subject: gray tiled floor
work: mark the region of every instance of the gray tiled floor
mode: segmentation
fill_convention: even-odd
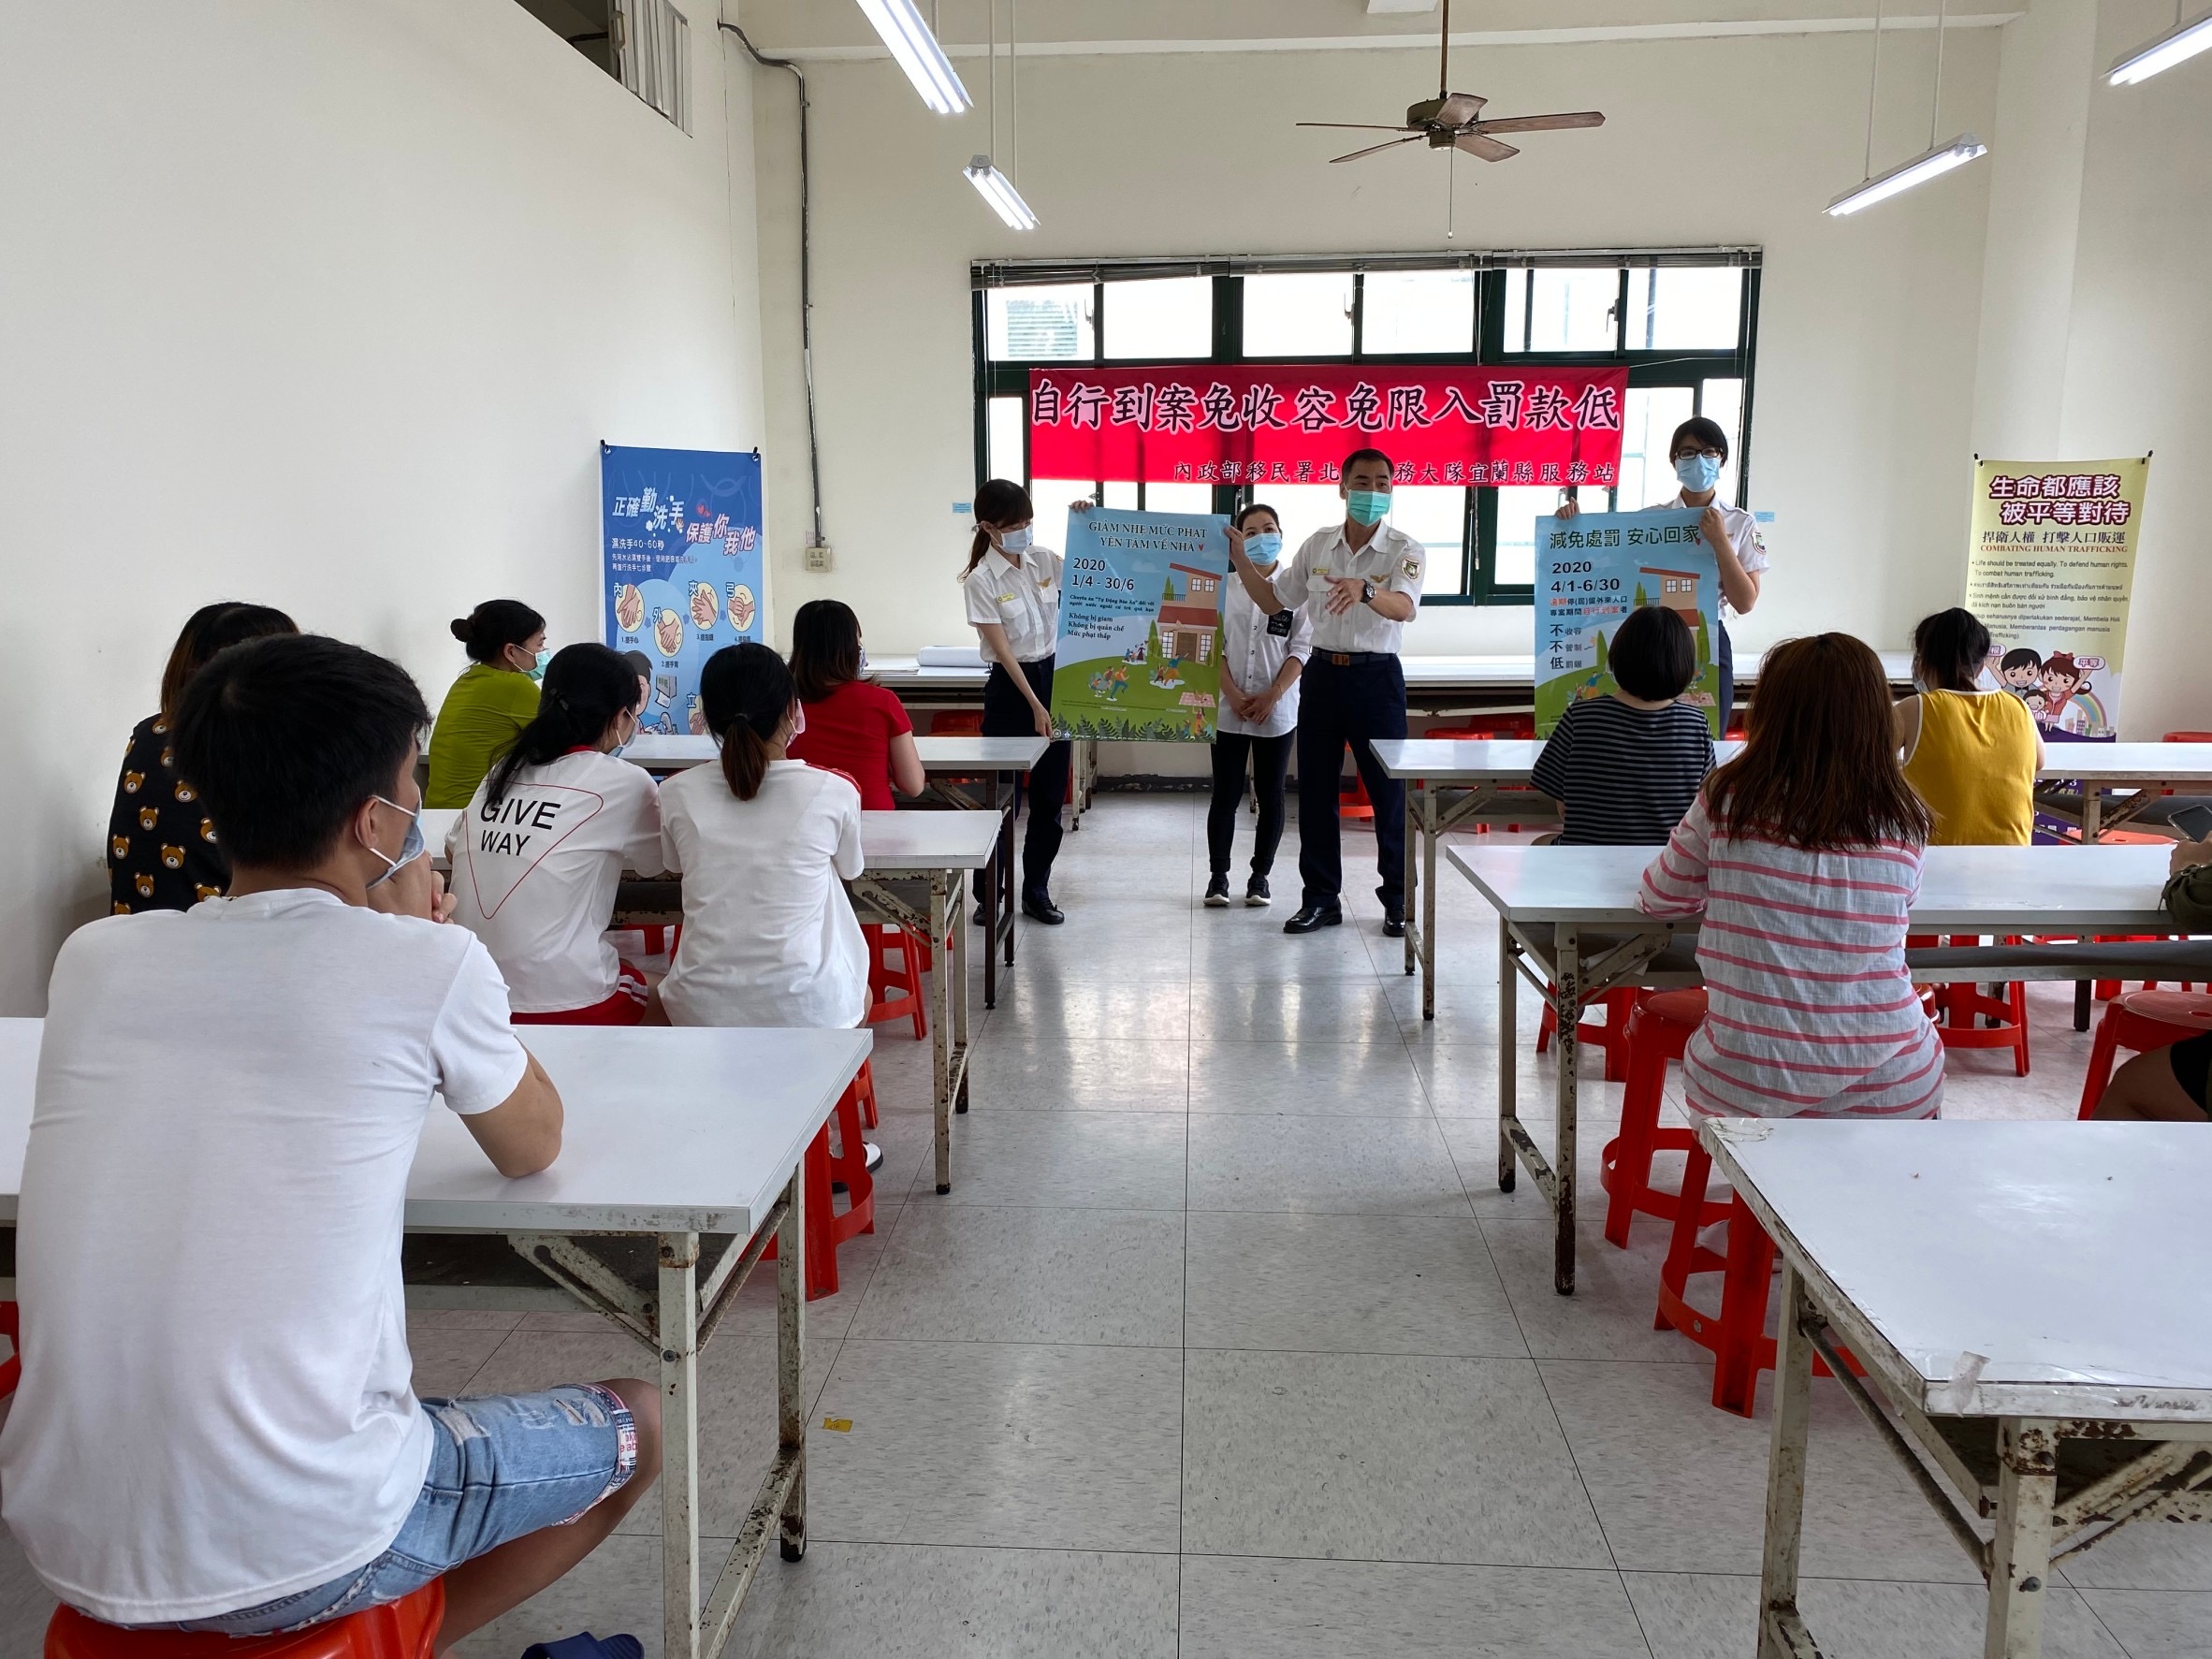
[[[1530,1185],[1496,1191],[1495,924],[1456,876],[1440,888],[1446,978],[1433,1027],[1377,924],[1368,835],[1347,833],[1348,924],[1300,940],[1279,933],[1297,894],[1295,836],[1278,856],[1272,910],[1205,911],[1201,801],[1107,795],[1066,844],[1055,890],[1070,919],[1056,931],[1028,927],[997,1011],[981,1019],[972,1113],[955,1127],[952,1195],[929,1181],[928,1049],[897,1025],[880,1028],[875,1068],[884,1113],[877,1231],[841,1252],[842,1293],[809,1309],[811,1547],[803,1564],[764,1563],[730,1652],[744,1658],[1326,1659],[1371,1653],[1561,1659],[1750,1659],[1768,1426],[1712,1410],[1703,1353],[1650,1325],[1664,1230],[1642,1218],[1625,1253],[1603,1244],[1601,1207],[1586,1201],[1579,1295],[1551,1293],[1550,1222]],[[1981,1652],[1980,1591],[1964,1559],[1832,1384],[1816,1401],[1804,1601],[1825,1651],[1853,1659],[1968,1659]],[[2212,1652],[2212,1527],[2132,1533],[2067,1564],[2047,1612],[2050,1659],[2136,1659]],[[421,1318],[414,1332],[421,1388],[515,1387],[650,1364],[589,1317]],[[772,1437],[772,1300],[759,1286],[707,1352],[702,1443],[707,1530],[734,1530]],[[510,1659],[532,1639],[632,1629],[659,1655],[657,1505],[649,1503],[571,1579],[461,1646],[465,1659]],[[2071,1116],[2088,1041],[2072,1031],[2066,987],[2034,988],[2035,1072],[2017,1081],[2001,1054],[1955,1056],[1948,1110],[1960,1116]],[[0,1546],[0,1653],[33,1652],[49,1601],[10,1547]],[[1523,1111],[1549,1119],[1550,1062],[1528,1055],[1536,1011],[1521,999]],[[1583,1099],[1585,1192],[1619,1094],[1588,1076]]]

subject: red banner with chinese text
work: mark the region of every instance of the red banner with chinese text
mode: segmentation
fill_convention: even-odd
[[[1377,447],[1392,457],[1399,484],[1490,485],[1614,484],[1620,462],[1627,369],[1509,369],[1363,364],[1200,366],[1041,369],[1030,371],[1030,473],[1035,477],[1124,482],[1334,483],[1345,456],[1359,447]]]

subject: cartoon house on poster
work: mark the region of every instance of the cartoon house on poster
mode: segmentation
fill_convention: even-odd
[[[1162,652],[1169,658],[1200,663],[1210,663],[1214,640],[1220,622],[1220,577],[1212,573],[1177,563],[1170,564],[1169,589],[1157,618]],[[1173,598],[1172,586],[1177,575],[1183,578],[1184,592],[1180,599]]]
[[[1646,567],[1638,567],[1639,587],[1644,579],[1656,581],[1658,589],[1657,604],[1678,612],[1695,633],[1698,626],[1701,613],[1698,599],[1699,577],[1694,573]]]

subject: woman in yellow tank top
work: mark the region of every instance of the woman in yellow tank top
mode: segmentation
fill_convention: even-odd
[[[1907,778],[1935,816],[1930,845],[2026,845],[2032,839],[2034,779],[2044,761],[2042,738],[2025,705],[2007,692],[1978,686],[1992,647],[1989,633],[1969,611],[1956,607],[1924,618],[1914,632],[1914,669],[1921,691],[1895,705],[1896,731]]]

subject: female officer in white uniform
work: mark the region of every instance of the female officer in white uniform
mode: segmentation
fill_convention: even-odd
[[[973,502],[977,530],[963,581],[968,619],[977,629],[988,666],[982,729],[983,735],[1051,736],[1050,702],[1054,671],[1062,562],[1059,553],[1033,543],[1033,507],[1026,490],[1011,481],[995,478],[979,487]],[[1070,779],[1072,746],[1064,740],[1052,743],[1028,773],[1029,818],[1024,844],[1021,904],[1024,913],[1042,924],[1058,924],[1066,919],[1050,896],[1050,873],[1064,833],[1059,820]]]
[[[1248,762],[1258,808],[1258,825],[1244,904],[1264,907],[1271,899],[1269,876],[1286,822],[1286,783],[1299,706],[1299,678],[1312,651],[1312,624],[1304,610],[1266,612],[1238,584],[1225,593],[1222,610],[1221,703],[1213,751],[1212,789],[1207,825],[1211,877],[1202,901],[1209,908],[1225,908],[1230,903],[1229,874],[1237,816],[1242,805]],[[1281,527],[1274,508],[1255,502],[1237,515],[1233,525],[1244,536],[1244,551],[1262,577],[1273,578],[1281,551]]]

